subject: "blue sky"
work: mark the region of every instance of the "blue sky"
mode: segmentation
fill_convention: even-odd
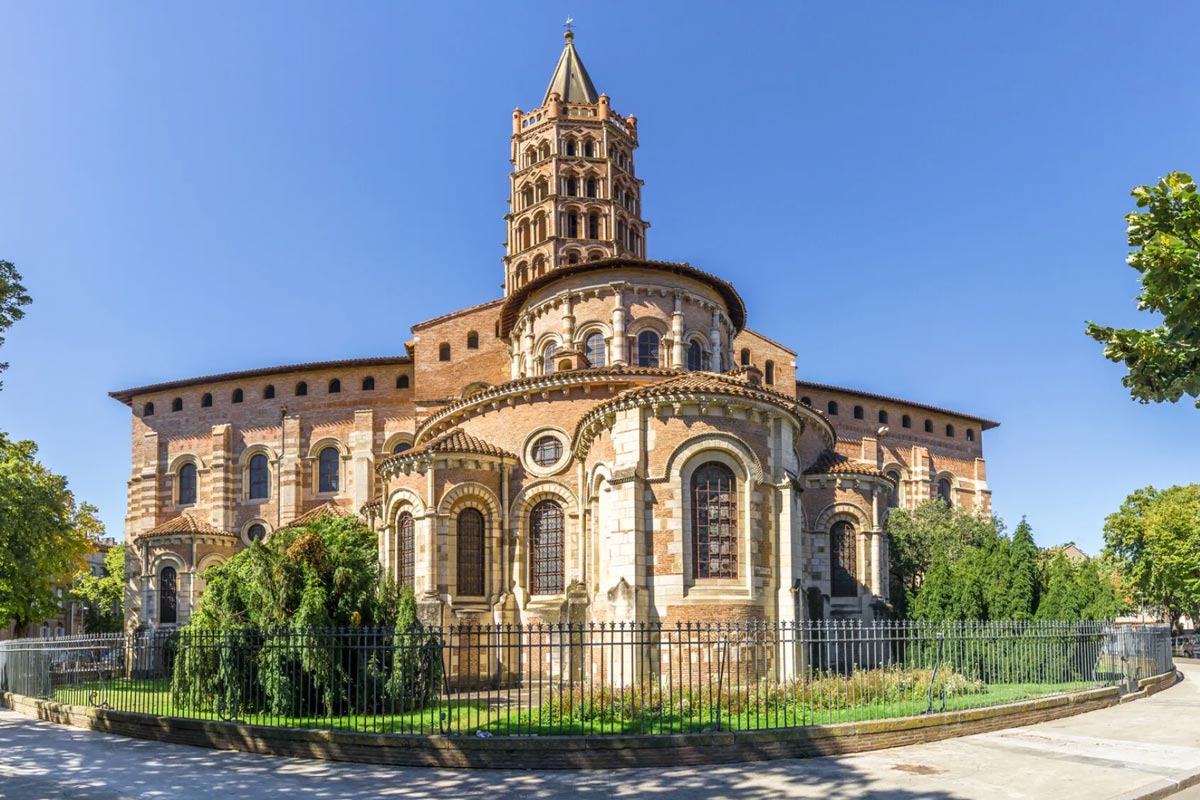
[[[597,86],[621,113],[638,115],[650,257],[689,262],[734,281],[748,303],[750,326],[797,349],[799,376],[949,407],[1002,421],[984,440],[996,510],[1012,527],[1026,514],[1041,545],[1073,540],[1093,553],[1100,548],[1102,520],[1136,487],[1196,481],[1200,412],[1190,405],[1141,406],[1119,385],[1122,373],[1082,332],[1085,318],[1122,326],[1147,323],[1135,310],[1136,274],[1124,264],[1129,188],[1176,169],[1195,171],[1200,114],[1191,34],[1200,24],[1200,8],[1180,3],[907,3],[847,4],[607,3],[592,10],[558,3],[150,3],[0,4],[5,56],[0,86],[0,256],[17,264],[35,301],[0,353],[11,365],[0,393],[0,430],[39,442],[43,461],[98,507],[112,532],[121,535],[130,465],[129,412],[106,392],[151,382],[275,364],[400,353],[411,323],[499,296],[511,110],[537,106],[559,53],[564,16],[575,16],[578,48]]]

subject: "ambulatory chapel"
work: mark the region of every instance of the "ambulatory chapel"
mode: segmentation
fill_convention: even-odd
[[[203,594],[205,570],[275,532],[324,514],[355,515],[377,532],[382,572],[416,592],[422,620],[429,623],[665,622],[879,618],[889,610],[888,548],[882,525],[889,510],[937,497],[953,505],[991,513],[981,436],[996,422],[909,401],[806,381],[796,375],[797,352],[750,329],[743,299],[717,266],[649,259],[636,160],[640,123],[597,92],[569,33],[540,107],[512,113],[510,194],[502,297],[416,323],[396,355],[239,371],[112,392],[132,410],[132,471],[128,486],[127,629],[131,632],[184,625]]]

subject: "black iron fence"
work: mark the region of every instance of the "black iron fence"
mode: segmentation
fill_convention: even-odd
[[[0,692],[153,715],[239,721],[251,724],[405,734],[550,735],[625,733],[649,734],[778,728],[887,718],[990,706],[1102,686],[1136,688],[1137,680],[1174,669],[1168,626],[1118,627],[1105,623],[952,622],[932,623],[906,621],[871,623],[588,624],[459,626],[411,629],[197,630],[0,642]]]

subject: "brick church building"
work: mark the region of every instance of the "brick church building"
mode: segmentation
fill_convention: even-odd
[[[278,529],[323,513],[356,514],[377,532],[383,572],[417,593],[422,619],[443,624],[493,622],[871,619],[887,611],[889,577],[884,520],[888,510],[939,496],[952,505],[991,512],[981,435],[996,422],[921,404],[797,379],[796,352],[747,328],[747,310],[733,284],[685,262],[649,260],[635,160],[640,125],[596,91],[569,34],[540,107],[512,112],[511,189],[502,297],[417,323],[399,355],[231,372],[112,392],[133,411],[128,511],[127,628],[156,629],[185,624],[204,591],[204,571]]]

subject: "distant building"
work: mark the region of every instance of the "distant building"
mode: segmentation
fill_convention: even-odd
[[[55,590],[62,603],[59,614],[40,622],[31,624],[18,631],[15,625],[11,624],[5,629],[0,629],[0,640],[33,637],[47,638],[74,635],[84,633],[83,620],[84,609],[81,605],[70,600],[70,587],[59,587]],[[91,574],[101,578],[104,574],[106,553],[116,544],[114,539],[109,537],[92,537],[93,550],[86,556],[87,567]]]

